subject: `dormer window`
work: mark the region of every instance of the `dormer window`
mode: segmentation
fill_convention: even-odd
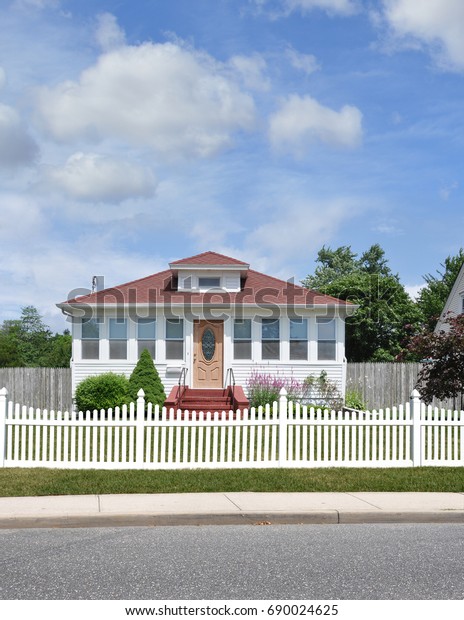
[[[220,288],[221,282],[221,281],[220,277],[199,277],[199,288],[204,288],[208,289],[215,288]]]

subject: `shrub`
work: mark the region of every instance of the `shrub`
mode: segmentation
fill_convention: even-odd
[[[361,394],[358,390],[354,389],[347,389],[345,395],[345,405],[347,408],[365,411],[367,407],[363,399]]]
[[[287,391],[287,396],[289,400],[297,400],[301,389],[301,384],[292,378],[288,378],[280,376],[275,376],[268,374],[255,372],[253,371],[247,380],[246,387],[250,403],[250,407],[257,407],[278,401],[280,390],[284,387]]]
[[[107,409],[122,405],[126,402],[128,393],[128,379],[123,375],[118,375],[111,372],[86,378],[76,388],[75,398],[77,409],[80,411]]]
[[[335,410],[340,410],[343,405],[343,399],[336,383],[328,379],[326,371],[321,371],[319,377],[311,375],[304,380],[299,401],[309,406],[317,408],[325,408]]]
[[[144,349],[141,354],[140,358],[129,378],[128,401],[136,401],[138,393],[140,389],[144,390],[146,403],[150,402],[154,405],[158,404],[161,408],[166,398],[163,385],[160,379],[159,375],[152,358],[148,350]]]

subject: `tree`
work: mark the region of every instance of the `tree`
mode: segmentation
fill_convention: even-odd
[[[431,402],[434,397],[441,399],[454,398],[464,392],[464,313],[454,317],[450,316],[443,321],[449,326],[449,331],[442,330],[437,333],[432,331],[426,327],[423,331],[412,338],[407,348],[413,354],[423,360],[424,364],[419,374],[417,388],[425,402]]]
[[[4,321],[0,328],[0,366],[19,367],[68,367],[71,357],[71,338],[69,331],[53,335],[51,331],[43,321],[37,309],[33,306],[22,307],[21,319]]]
[[[456,256],[448,256],[441,265],[444,271],[437,270],[437,276],[429,274],[425,275],[424,278],[426,285],[420,292],[417,303],[423,315],[424,322],[430,329],[434,328],[439,317],[442,312],[449,295],[453,287],[459,272],[464,262],[464,250],[462,247]]]
[[[391,272],[383,249],[376,243],[358,258],[349,247],[344,246],[335,250],[325,247],[319,252],[317,262],[322,263],[316,268],[314,276],[308,276],[303,283],[324,293],[357,304],[359,308],[353,317],[348,317],[346,321],[346,353],[349,361],[394,361],[397,355],[401,352],[403,343],[408,334],[408,325],[419,325],[421,316],[419,310],[405,290],[398,277]],[[339,262],[346,259],[343,267]]]
[[[143,388],[145,395],[145,403],[151,402],[154,406],[157,404],[161,407],[164,403],[166,399],[164,388],[152,358],[148,350],[144,349],[136,365],[129,378],[129,384],[128,389],[129,401],[136,401],[139,390]]]

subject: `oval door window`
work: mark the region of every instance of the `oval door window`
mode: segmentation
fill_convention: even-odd
[[[209,327],[203,332],[202,341],[202,347],[203,355],[206,361],[211,361],[214,355],[215,347],[215,337],[213,332]]]

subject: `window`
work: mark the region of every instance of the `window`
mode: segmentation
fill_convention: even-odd
[[[243,359],[251,359],[252,355],[251,323],[251,319],[234,320],[234,359],[238,360]]]
[[[166,320],[166,359],[183,359],[184,355],[183,348],[184,350],[184,341],[183,343],[184,335],[184,324],[182,319],[176,318]]]
[[[307,319],[299,318],[290,319],[290,360],[308,360],[308,338]]]
[[[100,338],[99,322],[94,318],[89,319],[82,319],[82,340],[81,342],[82,346],[81,353],[82,359],[99,359],[99,336]]]
[[[111,318],[109,322],[109,355],[110,359],[127,359],[127,319]]]
[[[335,318],[317,318],[318,338],[318,360],[336,360]]]
[[[220,277],[199,277],[199,288],[220,288]]]
[[[156,322],[154,318],[140,318],[137,322],[137,331],[138,353],[139,358],[144,349],[148,350],[153,359],[155,358],[156,350]]]
[[[280,359],[280,338],[279,319],[262,319],[262,359]]]

